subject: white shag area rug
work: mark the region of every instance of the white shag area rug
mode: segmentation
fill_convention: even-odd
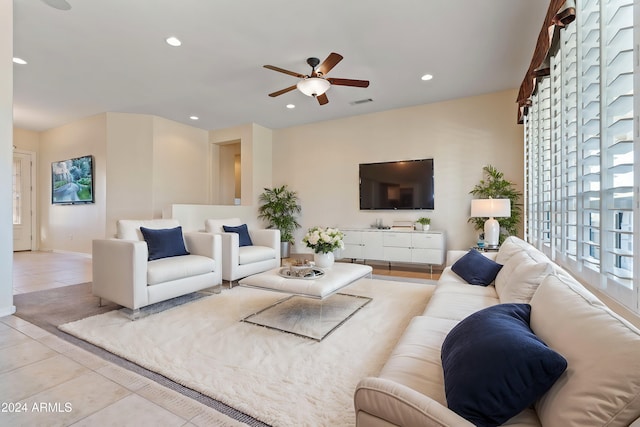
[[[245,317],[285,297],[282,293],[238,287],[135,321],[126,320],[117,310],[62,325],[60,329],[197,391],[227,404],[259,420],[274,426],[355,426],[353,393],[360,378],[378,373],[411,318],[422,313],[434,289],[434,285],[370,279],[361,279],[343,290],[348,293],[370,297],[372,301],[326,338],[320,342],[239,321]]]

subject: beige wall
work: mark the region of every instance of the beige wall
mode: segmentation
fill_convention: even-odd
[[[153,154],[153,218],[160,218],[163,210],[166,206],[175,203],[208,203],[209,186],[208,179],[208,131],[195,128],[162,118],[154,117]]]
[[[36,153],[39,151],[40,132],[31,131],[17,128],[13,128],[13,143],[17,149],[28,151]]]
[[[240,203],[244,206],[253,206],[257,208],[259,195],[267,188],[272,186],[272,169],[273,131],[269,129],[256,124],[249,124],[241,126],[212,131],[209,135],[210,151],[213,165],[219,164],[220,153],[219,145],[239,141],[241,146],[241,168],[242,172],[241,187],[242,199]],[[217,188],[220,182],[220,177],[217,170],[211,170],[212,191],[211,204],[220,204],[222,196]]]
[[[152,218],[154,210],[153,199],[153,116],[136,114],[107,113],[108,126],[106,151],[107,155],[107,171],[106,175],[107,183],[106,208],[106,236],[114,236],[116,231],[115,223],[119,219],[135,219]]]
[[[219,163],[217,163],[219,172],[219,184],[218,189],[220,196],[219,202],[223,205],[234,205],[234,199],[241,196],[241,179],[236,179],[236,162],[240,163],[237,168],[241,169],[241,144],[239,141],[234,143],[224,144],[219,145]]]
[[[367,227],[380,217],[386,225],[391,225],[393,221],[414,220],[421,216],[432,217],[431,229],[447,231],[448,248],[467,248],[475,242],[477,234],[467,220],[470,213],[470,190],[482,177],[482,167],[490,163],[500,170],[522,190],[523,172],[522,129],[515,121],[515,90],[485,95],[288,128],[274,131],[273,170],[273,186],[286,184],[299,193],[303,210],[301,223],[303,227],[296,236],[299,242],[307,228],[315,225],[349,227]],[[359,211],[358,163],[413,159],[434,158],[435,180],[435,209],[431,211]],[[301,243],[296,243],[295,252],[307,251]]]
[[[115,234],[115,221],[120,218],[158,218],[170,204],[212,204],[217,173],[215,160],[217,143],[240,141],[242,153],[242,205],[256,211],[259,197],[264,188],[286,184],[299,193],[303,209],[298,243],[307,227],[315,225],[331,225],[343,227],[367,227],[379,217],[389,226],[394,220],[413,220],[424,215],[432,218],[432,229],[447,231],[449,248],[466,248],[474,242],[476,233],[467,221],[471,197],[468,193],[482,177],[482,166],[492,163],[522,189],[523,164],[521,127],[515,123],[514,108],[515,90],[276,130],[272,130],[253,124],[208,132],[154,116],[118,113],[105,113],[41,133],[16,130],[15,144],[38,154],[38,197],[41,249],[91,253],[91,239]],[[420,158],[435,158],[435,209],[431,211],[360,211],[358,203],[358,163]],[[51,162],[88,154],[95,155],[95,205],[52,206],[50,202],[51,181],[50,168]],[[299,242],[294,251],[306,251]]]
[[[91,253],[91,239],[104,237],[106,212],[106,156],[107,114],[100,114],[64,126],[46,131],[41,133],[37,175],[38,187],[39,227],[40,249],[87,253]],[[95,203],[79,205],[51,205],[51,163],[85,155],[94,155],[94,195]]]
[[[37,183],[38,189],[39,249],[91,253],[91,241],[96,238],[110,237],[115,234],[115,220],[122,218],[160,218],[165,207],[173,203],[208,204],[208,132],[154,116],[136,114],[104,113],[35,135],[29,131],[17,130],[14,143],[21,148],[36,148],[38,159]],[[94,155],[94,204],[80,205],[51,205],[51,162],[89,154]]]
[[[13,1],[1,1],[0,6],[0,316],[10,315],[16,311],[13,302],[13,251],[12,176],[13,165],[12,161],[13,121],[13,66],[12,60],[13,54]]]

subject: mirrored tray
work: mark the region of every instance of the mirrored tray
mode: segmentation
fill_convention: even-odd
[[[316,279],[322,277],[325,273],[321,268],[317,267],[311,267],[304,269],[297,268],[283,267],[278,272],[279,275],[286,278],[295,279],[304,279],[309,280]]]

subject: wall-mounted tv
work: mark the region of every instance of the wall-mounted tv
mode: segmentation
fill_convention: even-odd
[[[360,198],[360,210],[429,209],[434,210],[434,164],[433,159],[422,159],[418,160],[412,160],[359,164]]]
[[[52,179],[52,194],[51,196],[52,204],[81,204],[94,203],[93,168],[93,156],[89,155],[61,161],[53,162],[51,167]]]

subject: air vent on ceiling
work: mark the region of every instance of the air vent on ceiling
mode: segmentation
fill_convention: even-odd
[[[350,105],[358,105],[368,103],[373,101],[373,99],[369,98],[365,99],[363,99],[351,102]]]

